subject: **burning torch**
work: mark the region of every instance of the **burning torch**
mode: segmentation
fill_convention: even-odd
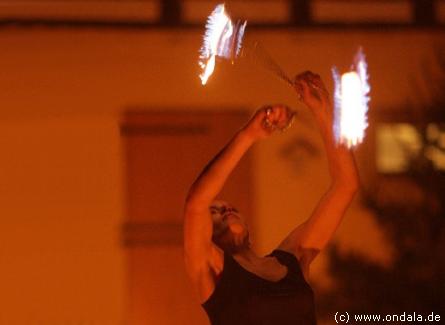
[[[336,67],[332,67],[332,74],[334,82],[334,121],[333,130],[336,143],[345,145],[349,148],[356,146],[362,142],[368,125],[367,120],[367,114],[368,110],[370,86],[368,80],[367,65],[362,48],[360,48],[355,57],[354,62],[350,71],[340,75]]]
[[[293,83],[280,67],[271,57],[263,47],[257,42],[247,45],[243,45],[243,39],[247,21],[243,20],[238,20],[234,23],[226,11],[224,4],[218,4],[215,8],[207,20],[205,33],[202,46],[200,50],[199,64],[202,70],[200,77],[202,85],[205,85],[215,69],[217,59],[229,60],[233,63],[241,56],[250,58],[274,73],[278,77],[285,81],[292,86]],[[272,108],[268,107],[266,110],[266,117],[264,122],[264,126],[269,129],[287,130],[293,122],[295,114],[289,107],[285,106],[286,118],[284,125],[272,125],[270,119],[272,112]]]
[[[232,21],[225,8],[225,4],[218,4],[215,8],[207,20],[203,43],[200,51],[199,64],[202,69],[200,76],[202,84],[205,85],[212,74],[215,67],[217,58],[230,61],[234,63],[237,58],[241,57],[247,57],[260,64],[265,68],[272,72],[278,77],[293,87],[293,83],[281,68],[258,42],[254,42],[251,44],[243,44],[243,39],[247,21],[243,20]]]
[[[257,41],[252,44],[243,45],[243,38],[247,21],[239,20],[234,23],[226,11],[224,4],[218,4],[207,20],[203,43],[200,51],[199,64],[202,69],[200,76],[202,84],[205,85],[215,68],[217,58],[233,62],[240,56],[251,58],[293,88],[295,84]],[[367,115],[370,89],[368,81],[367,65],[361,48],[356,55],[352,70],[340,76],[337,68],[333,67],[332,72],[335,86],[334,91],[334,121],[333,130],[336,143],[352,148],[362,142],[367,125]],[[290,118],[287,125],[278,129],[287,129],[292,122],[295,114],[288,110]]]

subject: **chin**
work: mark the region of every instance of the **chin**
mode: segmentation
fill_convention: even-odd
[[[214,239],[215,244],[216,244],[224,251],[230,254],[234,254],[250,247],[249,233],[247,229],[243,224],[238,223],[234,223],[229,225],[225,232],[220,236]]]
[[[242,233],[247,233],[245,226],[239,223],[232,223],[234,224],[230,224],[229,228],[233,235],[238,236],[244,234]]]
[[[225,250],[232,254],[234,254],[250,247],[249,233],[244,229],[243,233],[237,234],[233,234],[232,240],[229,242]]]

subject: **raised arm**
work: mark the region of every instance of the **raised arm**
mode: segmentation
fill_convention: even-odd
[[[222,253],[212,242],[212,235],[213,225],[209,209],[212,202],[221,190],[228,177],[245,153],[255,141],[270,135],[274,130],[269,126],[281,118],[280,107],[274,107],[272,116],[267,116],[266,109],[259,109],[251,119],[207,165],[190,188],[186,201],[184,213],[184,240],[185,260],[187,271],[197,289],[203,302],[214,290],[215,278],[222,266]],[[271,123],[263,123],[269,119]]]
[[[322,136],[327,156],[331,180],[331,184],[317,205],[311,216],[303,223],[291,232],[279,246],[279,248],[294,253],[299,259],[306,277],[307,276],[310,264],[315,257],[326,245],[333,235],[340,223],[359,186],[358,174],[352,152],[344,146],[335,144],[332,128],[333,116],[333,109],[329,95],[319,76],[308,72],[296,76],[295,87],[300,99],[313,113]]]

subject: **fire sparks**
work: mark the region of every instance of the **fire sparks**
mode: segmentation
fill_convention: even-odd
[[[208,79],[213,73],[216,63],[216,58],[219,57],[226,59],[233,59],[237,57],[239,53],[242,44],[242,40],[246,24],[246,21],[233,24],[231,18],[226,14],[224,4],[218,4],[207,20],[206,29],[204,36],[203,44],[200,51],[199,64],[203,71],[200,75],[201,81],[204,86],[207,83]]]
[[[367,66],[364,54],[360,47],[355,59],[352,71],[345,73],[340,77],[338,70],[334,67],[332,71],[335,86],[334,91],[334,122],[333,129],[336,142],[345,145],[349,148],[353,147],[362,142],[368,125],[367,120],[367,114],[368,108],[370,87],[368,81]]]

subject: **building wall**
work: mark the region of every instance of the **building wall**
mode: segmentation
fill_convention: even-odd
[[[189,30],[149,31],[74,29],[22,29],[10,27],[0,30],[0,99],[0,139],[2,154],[0,161],[0,281],[2,310],[0,324],[22,324],[28,321],[43,321],[47,324],[74,321],[89,324],[120,324],[125,321],[126,295],[125,270],[125,254],[120,242],[120,227],[124,219],[125,193],[123,176],[124,165],[119,128],[122,112],[132,108],[151,110],[215,110],[244,108],[251,111],[267,103],[287,103],[298,111],[298,118],[291,130],[260,143],[254,148],[255,182],[253,242],[260,253],[268,252],[297,224],[305,220],[328,185],[329,178],[320,139],[310,114],[298,103],[291,89],[259,66],[245,59],[234,65],[221,63],[205,88],[199,84],[197,59],[202,31]],[[300,31],[282,30],[267,32],[251,31],[246,37],[246,44],[258,39],[290,75],[308,69],[319,72],[331,88],[330,67],[335,63],[342,71],[347,69],[358,46],[362,45],[368,57],[372,89],[371,110],[376,114],[404,105],[415,98],[417,92],[410,80],[420,77],[422,62],[430,57],[432,46],[443,37],[443,33],[404,31],[385,32],[347,31]],[[363,208],[358,196],[335,237],[345,251],[356,251],[384,264],[391,260],[383,234],[379,233],[370,213]],[[357,153],[363,184],[368,185],[374,177],[372,142],[362,146]],[[325,259],[322,255],[313,265],[313,281],[321,286],[330,286],[329,278],[325,271]],[[316,150],[306,151],[295,145],[302,141],[310,144]]]

